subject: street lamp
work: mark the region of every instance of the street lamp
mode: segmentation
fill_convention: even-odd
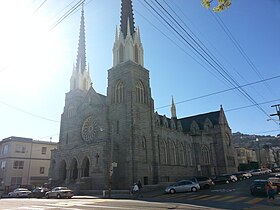
[[[259,164],[259,165],[261,169],[262,163],[261,159],[260,148],[259,139],[257,138],[256,137],[256,141],[258,145],[258,150],[259,162],[258,160]]]

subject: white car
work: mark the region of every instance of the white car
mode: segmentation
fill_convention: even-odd
[[[28,197],[28,196],[31,192],[31,191],[25,188],[18,188],[13,191],[9,193],[8,194],[9,197]]]

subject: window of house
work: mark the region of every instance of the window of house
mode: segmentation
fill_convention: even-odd
[[[26,151],[26,147],[22,145],[16,145],[16,147],[15,152],[18,153],[25,153]]]
[[[46,147],[42,147],[41,154],[46,154],[47,148]]]
[[[40,174],[44,174],[45,170],[45,167],[40,167]]]
[[[11,186],[17,186],[22,184],[22,177],[11,177]]]
[[[8,145],[4,145],[3,147],[2,154],[4,155],[8,153]]]
[[[2,161],[1,164],[1,169],[5,168],[6,166],[6,161]]]
[[[16,169],[23,169],[24,165],[24,161],[14,161],[14,163],[13,168]]]

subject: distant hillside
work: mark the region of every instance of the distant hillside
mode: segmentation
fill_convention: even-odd
[[[269,136],[253,135],[243,134],[239,132],[235,133],[233,133],[233,145],[236,146],[247,148],[253,148],[251,149],[257,148],[257,144],[256,139],[258,138],[260,146],[261,147],[264,145],[270,145],[273,147],[280,147],[280,139],[279,135],[278,137],[267,135]]]

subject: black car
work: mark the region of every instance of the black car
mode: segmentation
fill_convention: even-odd
[[[250,189],[251,195],[255,195],[259,194],[263,195],[266,194],[266,186],[268,182],[267,180],[254,180],[250,186]]]
[[[212,186],[215,185],[211,178],[202,176],[195,176],[197,177],[193,177],[191,180],[191,181],[196,182],[200,185],[201,189],[208,189]]]
[[[47,188],[40,187],[36,187],[36,188],[31,191],[31,192],[28,196],[28,197],[33,198],[41,198],[45,197],[45,193],[49,191],[49,189]]]
[[[231,178],[228,176],[216,176],[212,178],[213,182],[216,184],[227,184],[231,182]]]

